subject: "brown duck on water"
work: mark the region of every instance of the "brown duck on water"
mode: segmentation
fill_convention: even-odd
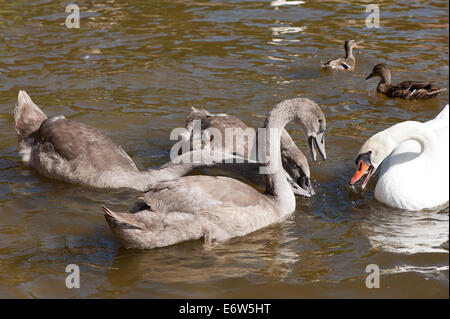
[[[391,83],[391,73],[389,68],[386,64],[382,63],[376,65],[373,69],[371,73],[366,79],[367,80],[376,76],[380,77],[381,79],[377,87],[377,92],[378,92],[392,98],[401,98],[411,100],[432,98],[437,96],[447,89],[445,88],[440,88],[430,82],[409,81],[405,81],[395,85]]]
[[[352,49],[357,47],[357,42],[354,40],[346,40],[345,45],[346,58],[342,58],[332,59],[325,62],[321,62],[321,67],[327,69],[339,70],[346,71],[353,71],[355,66],[355,57],[353,56]]]

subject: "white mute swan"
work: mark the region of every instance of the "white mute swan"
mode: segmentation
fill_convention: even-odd
[[[425,123],[413,121],[402,122],[376,134],[366,141],[360,150],[356,159],[357,169],[350,181],[351,186],[365,175],[362,185],[363,189],[378,167],[382,163],[379,178],[375,188],[375,199],[392,207],[414,211],[432,208],[448,203],[449,197],[449,106],[447,105],[436,118]]]
[[[285,177],[282,167],[280,151],[280,136],[285,125],[292,120],[305,127],[308,134],[314,134],[324,128],[325,119],[304,123],[305,114],[314,112],[316,104],[309,99],[300,98],[282,101],[269,113],[265,125],[267,129],[266,148],[270,162],[262,165],[268,169],[277,168],[266,175],[266,192],[262,194],[250,186],[239,181],[228,177],[200,176],[188,176],[154,185],[144,196],[142,206],[130,213],[116,213],[103,206],[106,220],[114,233],[126,248],[150,248],[166,246],[189,240],[204,238],[205,242],[220,241],[237,236],[242,236],[282,220],[294,211],[296,203],[294,194]]]
[[[186,121],[186,128],[188,132],[184,138],[186,142],[190,143],[191,149],[195,149],[205,147],[207,142],[211,149],[222,149],[224,152],[237,155],[246,158],[250,158],[253,152],[258,155],[256,145],[257,133],[253,138],[248,135],[249,130],[252,131],[245,123],[236,117],[224,113],[218,114],[213,114],[204,109],[200,110],[192,107]],[[283,129],[281,140],[281,153],[283,166],[286,176],[292,187],[294,194],[310,197],[314,194],[310,179],[310,171],[307,158],[297,146],[287,131]],[[315,136],[308,136],[308,141],[311,153],[314,161],[316,160],[316,146],[324,161],[326,158],[324,132],[316,132]],[[262,175],[256,170],[244,171],[237,166],[236,167],[238,175],[234,173],[229,167],[226,167],[228,174],[235,178],[239,176],[243,177],[255,184],[260,185],[264,185],[265,181]],[[207,136],[207,131],[211,130],[215,130],[220,133],[221,139],[214,138],[212,141],[205,141],[195,134],[195,121],[200,121],[200,128],[203,134]],[[317,121],[317,117],[325,118],[322,111],[318,105],[316,105],[316,111],[304,115],[306,117],[310,116],[310,121]],[[236,138],[232,144],[227,146],[226,139],[226,130],[234,129],[233,133]],[[216,170],[220,166],[212,166],[207,169],[212,169]],[[309,121],[305,117],[304,122]]]
[[[68,182],[103,188],[119,188],[124,187],[144,191],[151,185],[159,182],[184,176],[196,168],[217,165],[223,169],[244,169],[256,171],[260,166],[255,163],[248,162],[241,164],[222,164],[226,160],[238,157],[228,154],[216,153],[184,154],[176,158],[159,169],[151,169],[147,171],[140,171],[129,156],[109,138],[95,128],[86,125],[60,116],[49,119],[31,99],[25,91],[19,91],[18,102],[14,111],[15,126],[19,141],[19,151],[25,164],[36,169],[40,173],[47,177]],[[196,158],[201,158],[201,162],[194,162],[189,159]]]

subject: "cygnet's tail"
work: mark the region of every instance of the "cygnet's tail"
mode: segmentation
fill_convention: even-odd
[[[19,138],[19,140],[24,140],[34,132],[38,130],[42,123],[47,117],[42,111],[32,100],[28,94],[24,91],[20,89],[18,96],[18,102],[15,107],[14,114],[15,128]]]

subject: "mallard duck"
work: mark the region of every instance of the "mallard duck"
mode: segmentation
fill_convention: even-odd
[[[352,49],[357,47],[357,42],[354,40],[346,40],[344,45],[346,54],[345,58],[342,58],[332,59],[325,62],[321,62],[321,67],[327,69],[347,71],[353,71],[355,66],[355,57],[353,56]]]
[[[445,88],[442,89],[430,82],[409,81],[405,81],[393,86],[391,82],[391,73],[389,68],[385,63],[380,63],[374,67],[370,75],[366,77],[366,80],[376,76],[380,77],[381,79],[377,87],[377,92],[378,92],[392,98],[401,98],[411,100],[432,98],[438,96],[442,92],[446,90]]]

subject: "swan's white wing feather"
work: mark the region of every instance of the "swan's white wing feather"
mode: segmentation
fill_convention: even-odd
[[[375,189],[375,197],[380,201],[394,207],[400,207],[411,210],[419,210],[423,208],[430,208],[442,204],[448,200],[449,182],[449,137],[448,106],[435,118],[424,124],[433,131],[436,137],[438,148],[434,150],[431,158],[416,160],[421,152],[421,146],[417,141],[409,140],[402,143],[384,160],[380,172],[380,176]]]

